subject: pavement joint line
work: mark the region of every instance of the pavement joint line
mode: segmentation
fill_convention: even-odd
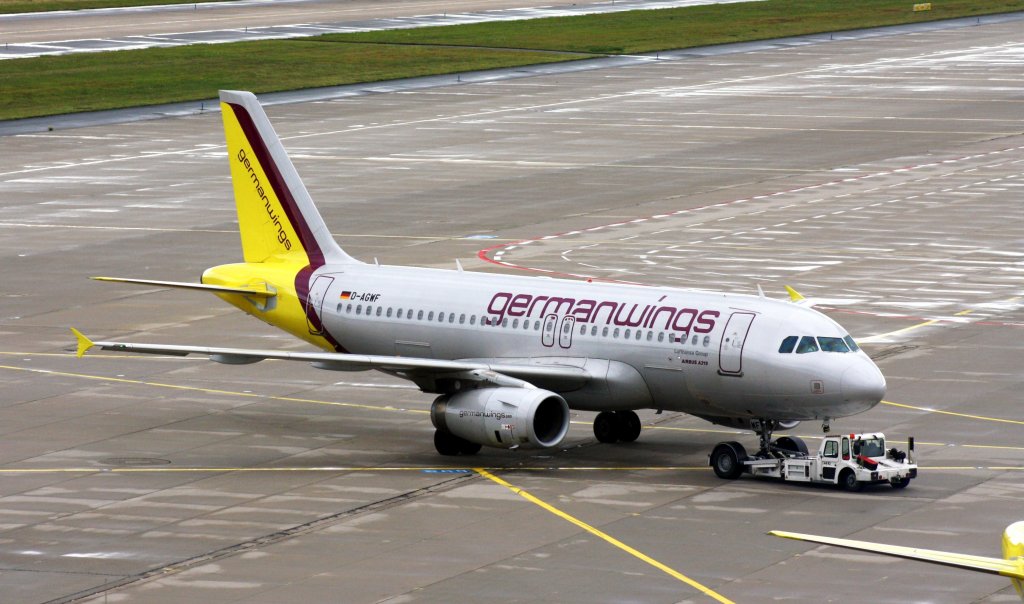
[[[30,368],[6,365],[0,365],[0,369],[91,380],[112,382],[198,392],[248,398],[258,398],[282,401],[344,407],[376,411],[401,412],[428,415],[431,411],[391,406],[379,406],[357,403],[323,400],[216,389],[114,377],[58,371],[39,368]],[[882,404],[922,411],[946,414],[967,418],[1024,425],[1024,421],[995,418],[944,411],[923,407],[903,404],[882,400]],[[643,427],[644,430],[657,430],[689,432],[711,434],[745,435],[745,432],[707,428],[688,428],[668,426],[652,425]],[[943,447],[958,446],[982,449],[987,448],[1010,450],[1024,450],[1024,447],[993,445],[975,445],[948,443],[933,443],[917,441],[917,444]],[[570,424],[589,426],[590,422],[574,420]],[[23,355],[33,354],[39,356],[44,354],[0,352],[0,354]],[[123,355],[101,355],[101,357],[114,356],[121,358],[142,358]],[[800,438],[821,439],[821,436],[805,435]]]
[[[374,501],[267,534],[229,545],[210,551],[126,576],[119,580],[113,581],[48,601],[47,604],[70,603],[109,593],[128,586],[160,579],[218,560],[253,551],[342,522],[350,518],[395,507],[425,496],[454,489],[466,482],[477,478],[471,471],[418,488],[384,499]]]
[[[732,601],[698,582],[637,550],[595,527],[549,504],[525,490],[515,486],[482,468],[474,468],[475,473],[505,488],[554,515],[578,527],[680,581],[696,589],[705,595],[723,604],[732,604]]]

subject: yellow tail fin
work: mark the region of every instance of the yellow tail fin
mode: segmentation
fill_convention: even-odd
[[[244,258],[248,264],[280,260],[318,267],[326,263],[357,262],[341,249],[333,239],[256,97],[251,92],[221,91],[220,98]]]

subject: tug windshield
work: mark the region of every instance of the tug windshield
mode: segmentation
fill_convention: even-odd
[[[884,455],[885,451],[885,447],[884,438],[878,437],[861,438],[854,442],[854,454],[869,457],[880,457]]]

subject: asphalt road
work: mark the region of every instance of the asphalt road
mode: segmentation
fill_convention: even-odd
[[[705,466],[707,453],[721,439],[755,440],[683,415],[642,412],[645,431],[633,445],[598,445],[590,432],[590,414],[578,413],[563,448],[544,452],[487,451],[461,462],[485,472],[461,471],[432,450],[428,396],[384,375],[331,373],[280,362],[233,368],[198,360],[69,354],[71,325],[104,339],[302,349],[302,345],[202,294],[89,282],[90,274],[192,281],[205,267],[240,259],[219,117],[216,113],[5,137],[0,155],[0,256],[4,265],[0,296],[0,593],[5,601],[217,602],[712,601],[688,580],[732,601],[1010,602],[1017,597],[1004,579],[791,542],[763,534],[782,529],[997,556],[1002,528],[1021,517],[1024,463],[1023,371],[1024,113],[1019,22],[891,36],[775,46],[739,53],[681,57],[626,66],[271,106],[268,112],[328,224],[346,249],[364,260],[485,270],[526,270],[653,283],[782,295],[784,283],[815,299],[870,349],[889,381],[888,401],[862,415],[833,422],[834,431],[884,430],[894,441],[916,436],[922,476],[906,490],[870,489],[862,493],[753,480],[721,481]],[[815,446],[820,426],[803,424],[794,431]],[[528,501],[500,481],[534,495]]]

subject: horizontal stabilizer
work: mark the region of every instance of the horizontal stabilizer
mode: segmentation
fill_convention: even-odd
[[[1003,559],[893,545],[780,531],[770,531],[769,535],[798,540],[807,541],[851,549],[932,563],[1004,576],[1017,579],[1024,579],[1024,568],[1015,561]]]
[[[199,290],[214,293],[231,293],[254,297],[265,298],[275,297],[276,293],[270,290],[266,286],[232,287],[197,283],[125,278],[105,277],[92,277],[93,280],[109,282],[114,282],[184,289]]]

